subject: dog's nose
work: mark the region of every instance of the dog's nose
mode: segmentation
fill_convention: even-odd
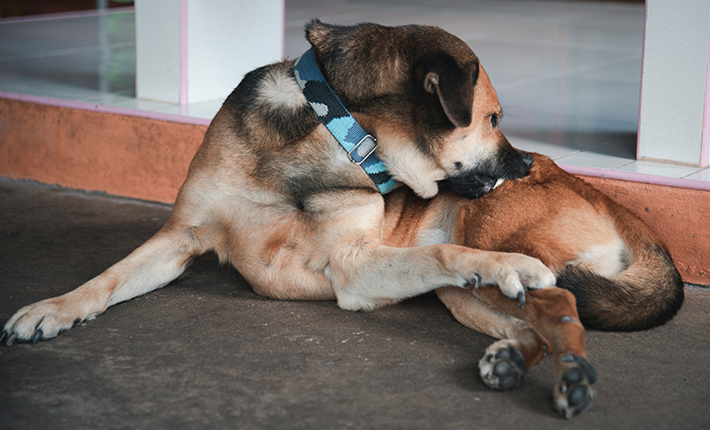
[[[529,168],[532,166],[534,159],[529,153],[522,151],[518,150],[521,155],[525,164]]]

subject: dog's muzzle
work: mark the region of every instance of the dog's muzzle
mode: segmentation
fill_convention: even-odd
[[[477,199],[482,197],[493,190],[506,180],[503,178],[497,178],[482,174],[478,174],[473,172],[469,172],[452,177],[438,183],[440,188],[451,191],[461,196],[471,199]]]
[[[500,166],[492,165],[488,165],[478,169],[463,172],[439,182],[440,189],[452,191],[457,194],[470,199],[477,199],[492,191],[506,180],[512,180],[522,178],[528,174],[533,162],[533,157],[529,154],[525,152],[516,150],[511,147],[512,151],[507,153]]]

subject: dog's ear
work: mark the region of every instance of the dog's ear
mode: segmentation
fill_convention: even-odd
[[[328,30],[327,26],[318,19],[314,19],[305,25],[305,32],[306,38],[312,45],[315,40],[321,39]]]
[[[324,23],[317,19],[314,19],[305,25],[305,32],[306,38],[312,46],[313,46],[317,49],[322,48],[331,48],[334,42],[335,36],[342,36],[342,33],[346,33],[347,27],[340,26]]]
[[[468,127],[471,122],[474,87],[478,78],[479,70],[478,62],[474,62],[470,72],[464,71],[451,56],[444,54],[437,54],[426,57],[417,68],[417,77],[426,92],[437,95],[447,117],[457,127]]]

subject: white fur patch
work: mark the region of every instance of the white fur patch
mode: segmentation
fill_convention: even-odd
[[[626,247],[622,239],[617,236],[616,240],[605,244],[591,246],[585,251],[579,254],[573,263],[591,270],[600,276],[609,277],[613,277],[617,275],[625,268],[624,255],[627,251]]]
[[[293,109],[303,106],[306,102],[305,98],[294,78],[279,70],[268,75],[261,83],[260,94],[270,105],[277,106],[281,106]]]

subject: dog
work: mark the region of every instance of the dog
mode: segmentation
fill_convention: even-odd
[[[343,310],[369,310],[448,285],[468,290],[480,285],[496,285],[506,297],[523,303],[527,291],[554,286],[556,277],[540,260],[520,254],[484,251],[446,243],[403,248],[384,244],[385,200],[382,194],[391,187],[407,187],[424,200],[435,196],[443,179],[455,184],[478,183],[483,194],[502,179],[517,179],[529,173],[530,156],[514,149],[497,126],[502,112],[490,80],[475,54],[463,41],[437,27],[413,25],[393,28],[372,24],[339,27],[315,20],[306,25],[306,36],[312,47],[303,57],[265,66],[248,73],[216,114],[191,164],[167,224],[142,246],[100,275],[68,293],[24,307],[7,321],[2,336],[6,343],[45,341],[105,311],[108,307],[164,286],[179,276],[194,259],[207,251],[215,251],[221,261],[233,264],[257,293],[278,300],[335,300]],[[343,121],[351,121],[345,139],[358,127],[369,132],[349,149],[335,138]],[[305,98],[331,88],[335,102]]]
[[[492,288],[477,288],[472,293],[447,286],[436,290],[437,295],[458,320],[466,326],[500,340],[489,347],[479,365],[482,378],[490,387],[504,390],[518,387],[528,369],[549,354],[554,355],[557,381],[553,394],[556,408],[567,418],[588,409],[596,395],[591,386],[596,381],[596,372],[588,361],[584,344],[584,328],[619,331],[645,330],[664,324],[676,314],[683,302],[684,285],[667,249],[658,235],[642,220],[582,180],[566,172],[545,156],[532,154],[534,161],[529,175],[513,181],[506,181],[480,198],[480,187],[465,188],[469,184],[448,184],[460,194],[441,192],[433,199],[423,200],[409,190],[400,189],[388,196],[385,243],[395,246],[419,246],[429,243],[453,243],[483,250],[523,253],[540,259],[557,276],[557,287],[529,292],[525,308],[516,305]]]
[[[625,241],[632,226],[653,243],[661,243],[646,226],[592,190],[569,198],[570,212],[560,215],[547,198],[575,181],[550,167],[548,162],[513,149],[498,127],[501,111],[495,92],[477,58],[465,43],[438,28],[423,26],[387,27],[371,24],[343,27],[312,21],[305,29],[313,48],[313,58],[328,84],[362,127],[377,137],[378,146],[365,137],[365,159],[374,153],[388,170],[369,172],[338,144],[318,113],[322,106],[306,100],[295,65],[302,60],[276,63],[250,72],[225,102],[211,124],[178,195],[172,214],[164,228],[129,256],[74,291],[20,309],[5,325],[2,337],[7,343],[47,340],[118,303],[167,285],[201,254],[211,250],[236,267],[258,293],[277,299],[296,300],[335,299],[344,310],[368,310],[433,290],[462,324],[502,340],[490,346],[480,363],[483,379],[492,388],[509,389],[519,385],[525,372],[548,353],[555,355],[558,378],[555,394],[557,408],[567,417],[586,409],[593,399],[594,368],[585,360],[584,333],[572,293],[552,286],[557,282],[579,294],[589,289],[589,276],[614,276],[604,264],[617,257],[615,268],[626,273],[633,264],[640,239]],[[616,227],[622,241],[595,247],[594,237],[581,240],[573,226],[587,215],[608,232],[617,216],[625,222]],[[581,312],[582,321],[606,321],[620,305],[612,300],[605,308]],[[654,324],[632,313],[625,324],[601,327],[633,329]],[[548,193],[522,191],[523,183],[551,181]],[[383,198],[380,186],[395,181],[395,191]],[[579,199],[603,203],[604,210],[579,204]],[[603,284],[600,294],[613,294],[613,280]],[[531,209],[542,216],[533,223],[525,223]],[[555,237],[559,246],[548,248],[542,243]],[[605,260],[605,251],[624,250]]]

